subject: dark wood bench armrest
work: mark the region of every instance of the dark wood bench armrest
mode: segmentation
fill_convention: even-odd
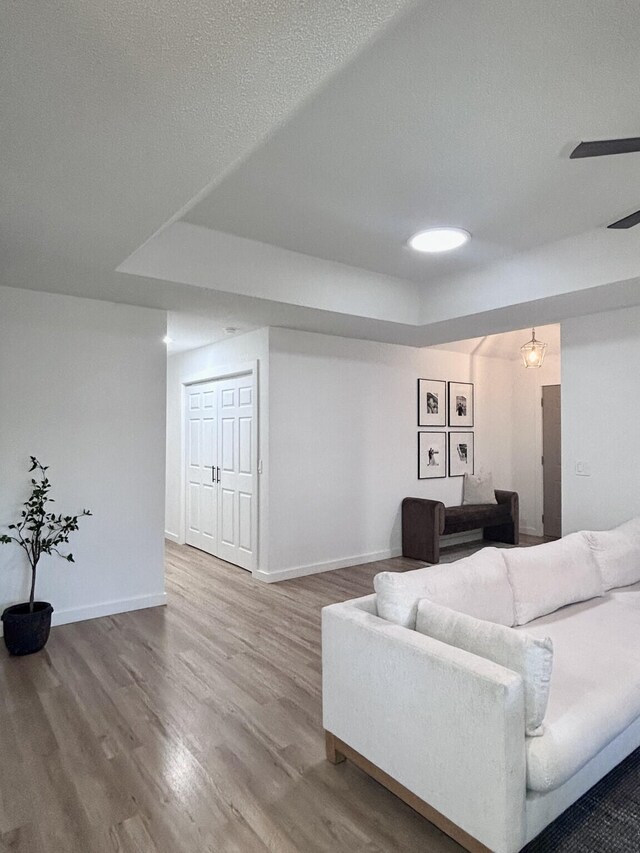
[[[402,540],[403,556],[435,563],[439,561],[439,539],[444,529],[445,519],[445,508],[443,502],[426,499],[408,497],[402,501]]]
[[[509,506],[510,516],[511,519],[509,523],[503,523],[493,526],[484,528],[484,538],[490,540],[519,545],[519,497],[517,492],[502,490],[495,490],[495,494],[498,504],[505,504]]]
[[[510,504],[512,518],[518,518],[519,514],[519,497],[517,492],[495,489],[495,496],[498,504]]]

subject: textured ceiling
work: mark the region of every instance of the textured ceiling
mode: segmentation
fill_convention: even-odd
[[[34,0],[6,0],[0,10],[0,284],[60,290],[84,282],[85,293],[103,298],[112,284],[116,290],[116,266],[205,187],[216,180],[275,128],[346,60],[358,52],[406,4],[400,0],[267,0],[260,2],[184,0],[55,0],[45,3]]]
[[[350,64],[185,216],[192,223],[382,273],[423,283],[603,225],[640,207],[640,154],[570,162],[568,153],[580,139],[638,135],[640,122],[636,82],[640,75],[640,8],[637,2],[568,0],[558,3],[459,0],[455,2],[423,3],[388,30],[383,38]],[[472,231],[473,241],[460,251],[439,257],[418,255],[405,246],[407,238],[421,227],[454,224]]]
[[[182,315],[183,346],[229,324],[249,328],[266,323],[420,346],[640,301],[637,236],[625,231],[598,241],[598,275],[581,275],[590,231],[638,207],[640,200],[640,155],[568,163],[567,152],[579,139],[638,134],[640,122],[636,82],[639,70],[640,8],[635,0],[544,0],[533,4],[518,0],[428,0],[418,3],[395,0],[265,0],[261,3],[172,0],[52,0],[7,0],[0,8],[0,284],[164,308]],[[447,222],[465,225],[475,238],[461,253],[439,258],[412,255],[402,244],[415,228]],[[537,265],[533,252],[562,237],[579,241],[563,248],[562,282],[547,286],[556,255]],[[184,244],[170,243],[180,226]],[[193,252],[196,231],[204,251]],[[169,247],[172,262],[158,263]]]

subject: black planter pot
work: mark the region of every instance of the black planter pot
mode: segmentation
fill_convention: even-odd
[[[1,618],[4,625],[4,640],[9,653],[13,655],[27,655],[41,650],[45,645],[49,637],[53,607],[49,602],[34,602],[33,613],[29,609],[29,603],[24,603],[11,606],[5,609]]]

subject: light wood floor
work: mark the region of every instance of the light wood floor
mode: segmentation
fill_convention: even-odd
[[[271,853],[357,853],[446,853],[462,849],[350,763],[334,766],[325,761],[321,714],[320,607],[371,592],[373,575],[384,568],[407,569],[421,564],[400,558],[272,585],[254,581],[249,574],[188,547],[167,544],[168,606],[54,628],[46,650],[30,657],[12,658],[0,650],[0,850],[24,853]]]

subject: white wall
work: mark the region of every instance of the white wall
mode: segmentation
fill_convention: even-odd
[[[28,459],[32,453],[49,466],[56,509],[72,514],[88,506],[95,516],[85,519],[69,544],[77,562],[73,565],[54,557],[41,558],[36,596],[54,603],[54,624],[164,603],[163,516],[164,473],[162,464],[165,435],[165,348],[162,340],[166,326],[165,312],[35,292],[0,287],[0,526],[14,520],[29,491]],[[0,546],[0,608],[28,597],[28,575],[21,550],[12,545]]]
[[[183,383],[215,377],[216,371],[234,365],[258,361],[258,450],[264,472],[259,477],[259,525],[258,562],[261,567],[266,566],[268,559],[269,512],[268,468],[269,416],[269,329],[263,328],[207,346],[170,356],[167,361],[167,400],[166,409],[167,431],[166,456],[166,504],[165,535],[174,542],[183,541],[184,499],[182,482],[183,450]]]
[[[638,377],[640,357],[640,308],[629,308],[570,320],[562,323],[562,387],[563,487],[563,532],[567,533],[580,529],[599,529],[608,528],[640,514],[640,500],[638,450],[640,443],[640,381]],[[590,466],[591,476],[576,476],[575,469],[577,461]]]
[[[492,470],[496,487],[512,489],[511,460],[512,364],[506,361],[437,350],[409,348],[273,328],[270,333],[270,457],[269,580],[399,554],[401,541],[400,508],[403,497],[410,495],[429,497],[452,505],[461,501],[462,478],[417,481],[417,445],[416,381],[418,377],[476,382],[476,469]]]

